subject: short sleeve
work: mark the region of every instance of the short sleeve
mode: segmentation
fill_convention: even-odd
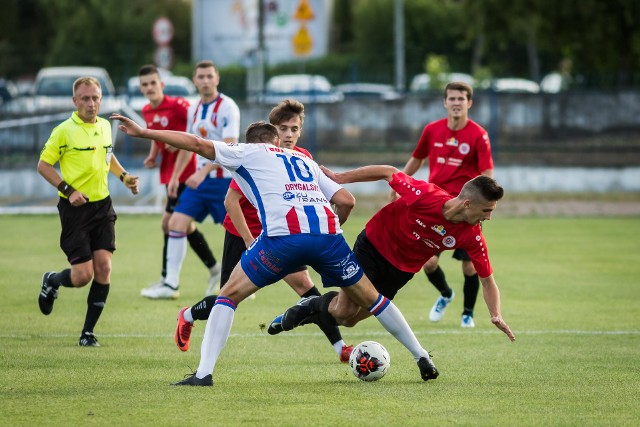
[[[410,205],[420,198],[421,195],[429,188],[430,184],[424,181],[415,179],[415,178],[409,176],[402,172],[398,172],[392,176],[392,178],[389,184],[403,199],[407,205]]]

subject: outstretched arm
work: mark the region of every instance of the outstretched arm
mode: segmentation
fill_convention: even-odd
[[[155,140],[160,141],[177,148],[195,152],[200,155],[211,160],[215,160],[215,149],[212,142],[199,137],[195,135],[184,132],[167,130],[158,130],[144,129],[132,120],[127,117],[115,113],[110,116],[110,119],[120,121],[119,129],[123,132],[131,136]]]
[[[323,172],[334,181],[339,184],[343,184],[359,182],[364,182],[382,180],[391,181],[393,174],[400,172],[395,167],[384,165],[371,165],[340,173],[335,173],[324,166],[320,166]]]
[[[501,314],[500,299],[500,292],[493,276],[493,275],[484,278],[480,278],[483,288],[483,295],[491,316],[491,322],[508,336],[511,341],[515,341],[515,337],[510,328],[502,318]]]

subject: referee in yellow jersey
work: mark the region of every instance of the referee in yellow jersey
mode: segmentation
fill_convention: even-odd
[[[91,77],[81,77],[73,83],[73,101],[77,111],[53,130],[41,153],[37,169],[46,181],[58,189],[60,197],[58,207],[61,225],[60,245],[66,256],[71,267],[58,272],[52,271],[44,273],[39,298],[39,308],[44,315],[50,315],[60,286],[79,288],[91,283],[87,301],[88,306],[79,342],[79,346],[98,347],[98,341],[93,332],[106,302],[109,291],[112,253],[115,249],[115,226],[116,216],[108,190],[108,173],[110,172],[119,178],[134,194],[138,194],[138,177],[127,174],[113,153],[110,122],[98,116],[102,95],[99,81]],[[61,177],[54,167],[58,161],[61,173]]]

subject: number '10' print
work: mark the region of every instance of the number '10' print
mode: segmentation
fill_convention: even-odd
[[[313,176],[308,165],[300,158],[294,156],[290,157],[280,154],[276,154],[276,156],[282,159],[290,180],[292,182],[296,182],[296,177],[301,181],[305,182],[309,182],[313,181]]]

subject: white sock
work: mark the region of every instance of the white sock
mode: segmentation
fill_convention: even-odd
[[[344,340],[340,340],[332,345],[337,354],[340,355],[341,355],[343,345],[344,347],[345,345],[345,344]]]
[[[179,285],[179,278],[181,267],[185,258],[187,249],[187,243],[186,233],[183,233],[175,231],[170,231],[167,246],[167,268],[166,272],[165,283],[178,290]]]
[[[200,363],[196,372],[196,378],[203,378],[212,373],[219,355],[224,347],[229,336],[235,313],[236,305],[232,300],[224,297],[218,297],[207,321],[203,340],[201,348],[201,356]]]
[[[183,319],[188,322],[192,324],[194,323],[194,319],[191,312],[191,308],[189,308],[183,312]]]
[[[417,361],[422,357],[429,357],[428,353],[420,344],[400,311],[392,302],[382,295],[379,295],[379,298],[373,306],[369,308],[370,312],[375,315],[378,320],[386,330],[390,333],[412,353],[414,359]]]

